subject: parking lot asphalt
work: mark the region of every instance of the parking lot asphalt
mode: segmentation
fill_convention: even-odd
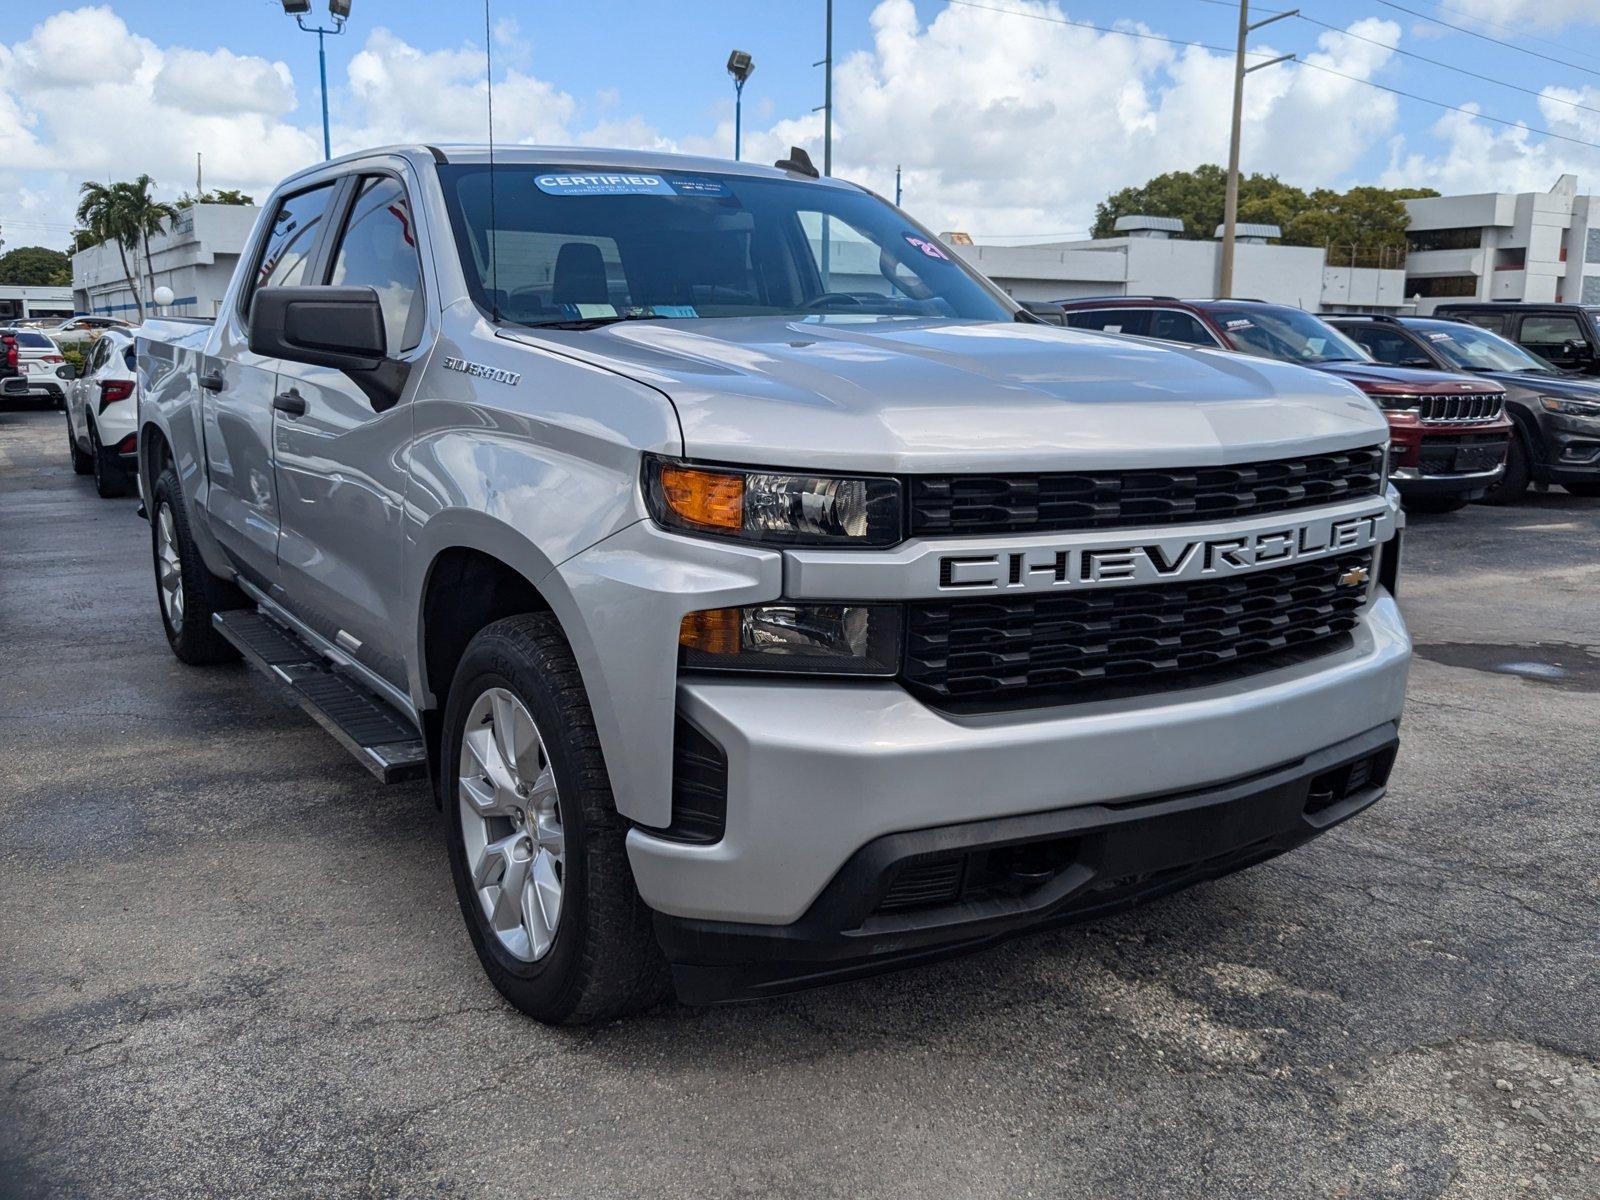
[[[1517,507],[1411,520],[1402,604],[1419,645],[1398,766],[1385,801],[1317,842],[1252,870],[1099,923],[1041,935],[935,967],[736,1009],[667,1008],[636,1020],[577,1030],[548,1030],[509,1010],[482,976],[460,923],[435,810],[424,785],[377,786],[331,739],[244,667],[187,669],[170,656],[158,621],[147,534],[133,500],[103,501],[69,468],[61,415],[0,409],[0,1186],[4,1196],[963,1197],[1566,1197],[1600,1197],[1600,504],[1553,491]]]

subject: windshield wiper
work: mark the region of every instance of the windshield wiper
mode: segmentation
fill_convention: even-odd
[[[527,323],[530,328],[541,329],[577,330],[591,330],[615,323],[626,321],[645,320],[666,320],[677,319],[645,313],[632,313],[552,321],[544,321]]]

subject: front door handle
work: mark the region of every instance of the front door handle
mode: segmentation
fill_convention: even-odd
[[[308,407],[306,399],[294,389],[275,395],[273,402],[274,409],[293,419],[305,415]]]
[[[220,370],[215,370],[201,377],[198,382],[201,388],[214,393],[222,391],[224,387],[224,376]]]

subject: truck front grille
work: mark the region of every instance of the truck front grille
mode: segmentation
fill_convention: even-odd
[[[1497,392],[1454,395],[1424,395],[1419,398],[1420,420],[1425,424],[1433,425],[1442,424],[1447,425],[1485,422],[1498,419],[1504,411],[1504,394]]]
[[[1123,690],[1156,691],[1194,684],[1205,671],[1261,669],[1338,649],[1355,626],[1368,589],[1365,580],[1374,558],[1370,549],[1214,580],[1021,597],[908,604],[903,682],[935,703],[1005,706],[1015,703],[1045,704],[1097,698]]]
[[[1338,453],[1225,466],[1114,472],[1072,472],[915,476],[910,481],[911,534],[917,536],[1036,532],[1160,525],[1248,516],[1328,504],[1382,493],[1383,447],[1372,446]]]

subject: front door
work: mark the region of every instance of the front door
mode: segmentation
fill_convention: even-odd
[[[287,362],[279,365],[278,394],[291,402],[279,404],[274,429],[280,520],[278,557],[281,581],[290,609],[324,638],[402,690],[407,686],[404,653],[415,626],[400,612],[398,583],[402,577],[405,452],[411,438],[412,414],[408,398],[382,412],[343,372]],[[348,214],[317,283],[375,288],[384,310],[389,357],[406,360],[422,353],[426,312],[413,209],[402,181],[389,174],[373,174],[351,181],[342,207]]]
[[[255,279],[238,304],[217,315],[217,356],[201,356],[199,381],[208,481],[207,505],[212,529],[246,579],[269,591],[277,584],[280,511],[274,464],[273,426],[279,361],[254,354],[248,348],[247,314],[255,289],[302,284],[324,232],[335,184],[326,183],[282,199],[258,255]]]

